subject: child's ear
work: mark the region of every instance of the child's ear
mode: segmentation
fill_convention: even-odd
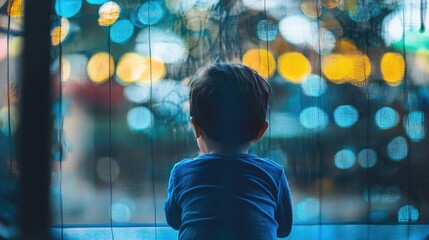
[[[256,138],[251,141],[251,142],[255,142],[259,141],[261,137],[262,137],[266,130],[267,130],[268,126],[269,125],[267,120],[266,119],[258,134]]]
[[[200,127],[193,118],[194,117],[190,117],[190,121],[194,131],[195,137],[197,138],[201,137],[202,133],[202,131]]]

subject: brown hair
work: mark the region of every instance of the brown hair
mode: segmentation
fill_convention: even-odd
[[[236,145],[248,142],[256,138],[265,121],[269,98],[271,92],[271,88],[267,81],[260,76],[257,72],[244,65],[232,63],[219,63],[210,66],[199,72],[191,83],[190,94],[190,115],[210,139],[222,145]]]

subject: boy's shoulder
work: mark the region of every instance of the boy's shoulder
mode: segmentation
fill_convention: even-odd
[[[262,158],[256,155],[252,154],[237,154],[227,155],[208,153],[210,154],[202,154],[196,157],[192,158],[186,158],[176,163],[173,168],[176,171],[180,171],[180,169],[187,168],[191,166],[199,164],[203,164],[206,162],[224,160],[229,161],[227,160],[236,161],[241,161],[248,164],[254,165],[269,171],[278,172],[283,172],[284,170],[283,166],[270,159],[266,158]]]

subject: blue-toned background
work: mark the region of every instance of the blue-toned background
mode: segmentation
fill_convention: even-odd
[[[429,108],[429,46],[427,1],[379,0],[171,0],[54,0],[51,33],[51,70],[55,95],[52,114],[55,118],[52,151],[51,200],[54,232],[62,231],[67,239],[99,239],[97,234],[110,234],[110,222],[114,227],[115,237],[119,239],[152,239],[156,229],[158,238],[172,239],[177,233],[165,225],[163,206],[170,169],[176,161],[199,154],[189,123],[188,84],[196,70],[214,62],[240,62],[253,68],[268,80],[273,89],[268,118],[270,127],[260,142],[252,146],[251,153],[270,158],[284,166],[292,192],[295,225],[291,239],[426,239],[428,234],[425,224],[429,224],[429,198],[427,117]],[[24,4],[22,0],[0,0],[0,238],[16,236],[16,183],[20,176],[14,144],[18,122],[20,63],[22,56]]]

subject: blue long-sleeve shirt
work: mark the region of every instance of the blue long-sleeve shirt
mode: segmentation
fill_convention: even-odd
[[[271,240],[289,235],[292,224],[292,212],[290,192],[283,168],[271,160],[263,159],[251,154],[233,154],[229,155],[213,154],[203,154],[195,158],[183,160],[175,165],[171,171],[167,197],[164,207],[167,221],[170,226],[179,231],[179,240],[223,240],[236,239],[257,240]]]

